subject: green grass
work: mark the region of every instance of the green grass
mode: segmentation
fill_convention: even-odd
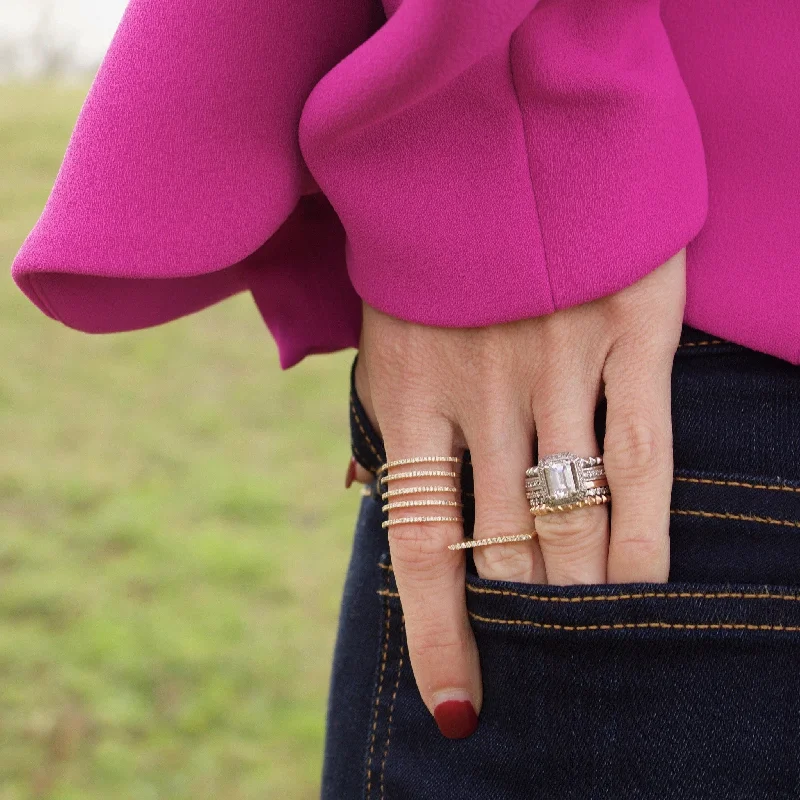
[[[328,674],[340,594],[358,496],[341,489],[347,458],[347,381],[352,352],[312,358],[287,372],[280,372],[275,348],[249,296],[239,296],[199,314],[159,328],[127,334],[88,337],[48,320],[17,290],[7,273],[0,289],[0,799],[53,798],[60,800],[299,799],[317,797]],[[0,257],[8,266],[47,198],[86,87],[0,86]]]

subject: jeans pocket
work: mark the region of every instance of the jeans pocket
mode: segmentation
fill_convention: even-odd
[[[670,581],[712,584],[724,583],[800,585],[800,485],[796,482],[755,475],[712,473],[695,470],[675,470],[671,501],[670,544],[671,554]]]
[[[468,574],[467,603],[481,658],[484,698],[478,731],[465,741],[450,741],[441,736],[419,696],[408,659],[401,606],[388,557],[381,559],[384,620],[367,760],[366,798],[502,798],[506,800],[625,798],[790,798],[800,793],[800,587],[744,584],[618,584],[559,587],[488,581]]]

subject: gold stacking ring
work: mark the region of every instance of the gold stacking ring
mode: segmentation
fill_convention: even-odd
[[[541,516],[554,513],[565,512],[595,505],[608,504],[611,500],[610,492],[606,491],[606,493],[589,496],[584,499],[569,503],[552,506],[544,504],[538,504],[532,507],[531,512],[534,516]]]
[[[459,491],[456,487],[448,486],[420,486],[416,487],[408,487],[390,490],[382,493],[380,497],[384,500],[392,497],[424,493],[456,493]]]
[[[412,524],[430,522],[463,522],[462,518],[453,516],[428,516],[424,517],[406,517],[387,520],[382,523],[382,528],[387,528],[395,525]]]
[[[463,459],[453,456],[418,456],[388,461],[377,470],[380,484],[387,484],[392,481],[419,478],[441,478],[460,479],[460,473],[453,471],[437,469],[413,469],[403,472],[388,472],[394,468],[420,465],[461,464]],[[449,550],[456,551],[497,544],[528,541],[534,537],[535,533],[522,533],[476,539],[470,538],[448,545]],[[463,504],[455,500],[430,498],[418,499],[387,501],[382,507],[382,511],[387,512],[398,509],[439,507],[446,508],[463,508]],[[387,490],[381,493],[382,500],[390,500],[395,497],[433,493],[445,493],[454,494],[461,491],[457,486],[429,485],[420,485]],[[387,528],[397,525],[419,524],[431,522],[463,522],[463,518],[458,516],[438,515],[434,516],[410,516],[388,519],[382,522],[382,527]]]
[[[489,545],[510,543],[515,542],[529,541],[533,539],[534,533],[522,533],[524,534],[504,535],[479,539],[466,539],[447,546],[451,550],[457,550],[470,549]]]
[[[421,477],[435,477],[458,478],[460,473],[441,470],[417,470],[413,471],[382,475],[380,481],[384,483],[394,480],[403,480]]]
[[[421,463],[461,463],[462,459],[458,457],[452,456],[434,457],[436,456],[422,456],[396,460],[387,462],[379,467],[378,474],[389,468]]]
[[[571,452],[561,452],[540,459],[538,463],[526,472],[525,487],[532,515],[536,516],[569,511],[593,505],[607,504],[612,500],[602,456],[580,457]]]
[[[403,472],[388,472],[391,468],[422,464],[461,464],[461,459],[454,456],[420,456],[388,461],[380,467],[378,471],[380,483],[387,484],[392,481],[419,478],[443,478],[458,479],[460,474],[454,471],[435,469],[413,469]],[[382,508],[383,512],[403,508],[420,508],[427,507],[462,508],[462,503],[451,499],[421,498],[385,503]],[[381,495],[384,500],[399,496],[418,495],[428,493],[455,493],[460,490],[454,486],[439,486],[421,485],[387,490]],[[453,516],[411,516],[388,519],[381,524],[384,529],[395,525],[416,524],[431,522],[464,522],[461,516]]]
[[[437,500],[422,500],[414,501],[414,500],[390,502],[383,505],[381,510],[385,511],[400,508],[428,506],[453,507],[463,507],[462,503],[456,501],[444,500]]]

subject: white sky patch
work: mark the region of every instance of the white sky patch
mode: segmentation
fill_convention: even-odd
[[[0,0],[0,41],[24,48],[35,45],[35,31],[41,20],[43,12],[47,13],[48,23],[44,29],[47,37],[60,47],[68,48],[74,59],[78,64],[93,65],[100,61],[107,48],[123,14],[128,0]]]

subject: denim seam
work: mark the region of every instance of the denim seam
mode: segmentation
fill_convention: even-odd
[[[685,477],[676,475],[673,480],[678,481],[692,483],[705,484],[765,490],[784,491],[800,493],[800,487],[796,487],[780,485],[757,484],[739,481]]]
[[[517,597],[523,599],[545,602],[557,602],[574,603],[588,601],[624,600],[656,598],[667,599],[767,599],[789,601],[800,601],[800,595],[794,594],[779,594],[767,592],[652,592],[627,593],[612,595],[593,595],[578,597],[551,596],[530,594],[513,591],[479,587],[467,584],[466,589],[474,593]],[[393,565],[381,563],[378,565],[387,572],[393,572]]]
[[[372,452],[380,463],[382,460],[363,424],[357,410],[353,399],[351,398],[350,404],[356,423],[365,439],[366,442]]]
[[[469,610],[468,614],[471,618],[481,622],[532,627],[536,628],[569,631],[582,631],[632,629],[721,630],[740,630],[796,632],[800,632],[800,625],[765,624],[745,623],[672,623],[660,621],[635,622],[581,625],[569,625],[554,623],[546,623],[523,619],[508,619],[485,617]],[[387,598],[399,598],[399,593],[379,589],[378,593]]]
[[[509,620],[484,617],[473,612],[468,612],[470,617],[480,622],[531,627],[547,629],[570,631],[613,630],[624,629],[667,629],[690,630],[741,630],[764,631],[795,632],[800,631],[800,625],[761,624],[745,623],[670,623],[657,621],[649,622],[600,624],[590,625],[567,625],[552,623],[543,623],[530,620],[513,619]]]
[[[360,449],[355,442],[352,442],[351,445],[352,452],[357,462],[363,466],[365,463],[369,462],[369,459],[365,459]]]
[[[700,510],[676,509],[671,509],[670,514],[697,516],[708,518],[723,519],[727,520],[753,522],[764,524],[780,525],[789,527],[800,528],[800,521],[774,519],[774,518],[736,514],[728,512],[712,512]]]
[[[477,594],[490,594],[502,596],[508,596],[540,602],[555,602],[572,603],[592,601],[609,601],[647,599],[759,599],[790,601],[800,602],[800,595],[780,594],[765,592],[650,592],[628,593],[612,595],[592,595],[577,597],[549,596],[527,594],[508,590],[502,590],[479,587],[467,584],[467,590]]]
[[[479,587],[467,584],[466,589],[474,593],[516,597],[531,600],[545,602],[557,602],[574,603],[588,601],[624,600],[657,598],[668,599],[765,599],[789,601],[800,601],[800,595],[794,594],[779,594],[768,592],[650,592],[627,593],[612,595],[591,595],[579,597],[572,597],[537,595],[513,591]],[[388,572],[393,572],[393,565],[380,563],[380,567]]]
[[[649,599],[742,599],[749,600],[760,599],[796,602],[800,601],[800,595],[784,595],[769,593],[721,592],[712,593],[694,592],[648,592],[612,595],[602,595],[575,597],[550,596],[530,595],[509,590],[499,590],[477,587],[467,584],[467,590],[474,593],[504,596],[539,602],[574,603],[628,600]],[[384,589],[377,592],[384,597],[399,597],[399,593]]]
[[[367,763],[366,786],[366,798],[369,798],[372,787],[372,765],[374,758],[375,743],[380,707],[380,703],[384,682],[389,645],[391,617],[391,607],[387,600],[384,604],[384,632],[379,679],[375,698]]]
[[[388,756],[390,744],[392,728],[392,722],[395,705],[395,701],[398,693],[404,660],[404,646],[403,642],[404,626],[404,620],[402,620],[399,634],[399,643],[397,675],[388,713],[386,741],[383,751],[380,774],[380,794],[381,800],[385,799],[385,768]]]

